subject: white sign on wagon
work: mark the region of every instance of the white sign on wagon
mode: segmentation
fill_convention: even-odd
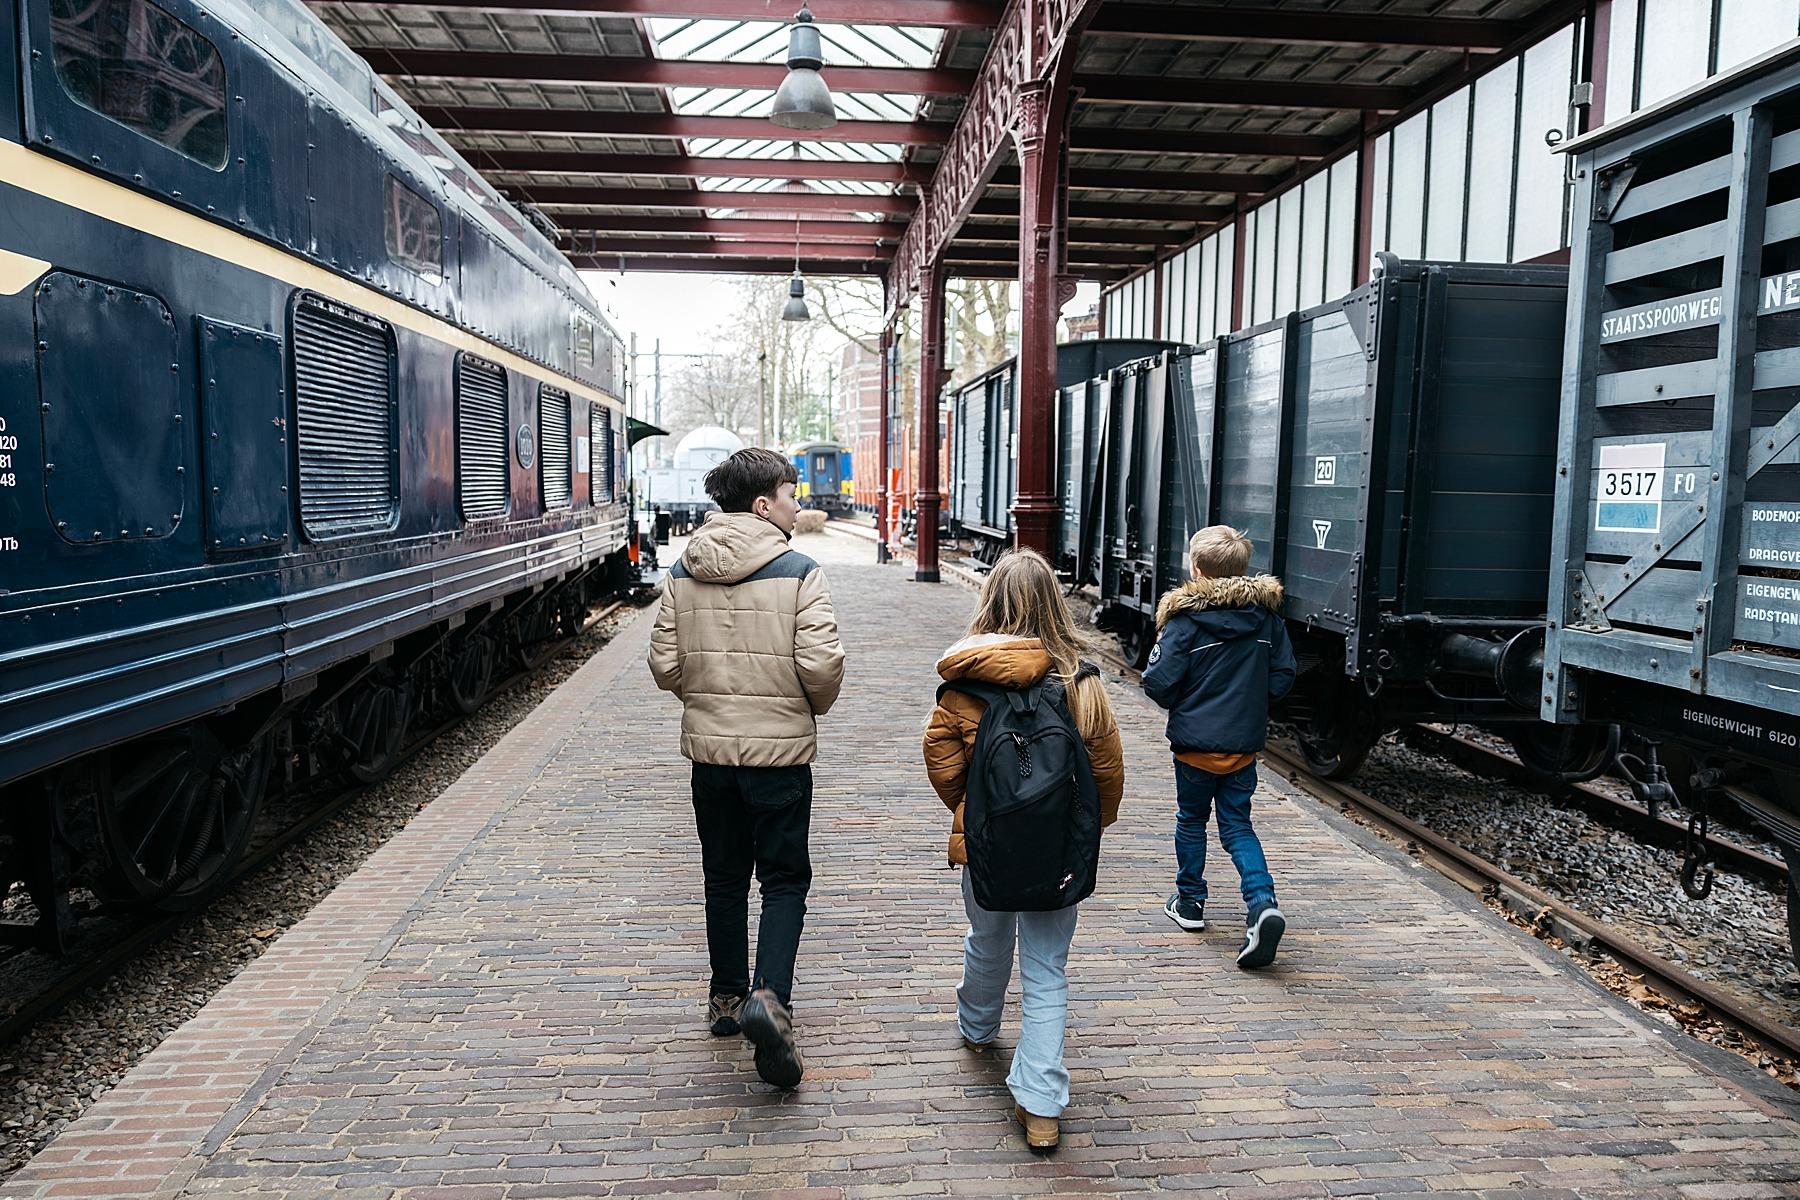
[[[1652,533],[1659,531],[1666,444],[1659,442],[1600,446],[1597,472],[1594,528],[1598,531]]]

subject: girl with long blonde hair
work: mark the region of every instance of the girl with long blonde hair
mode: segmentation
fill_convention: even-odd
[[[1033,1151],[1049,1151],[1058,1143],[1060,1114],[1068,1100],[1068,1073],[1062,1061],[1068,994],[1065,969],[1079,906],[1044,912],[996,912],[979,906],[965,870],[962,889],[969,927],[965,940],[965,974],[957,993],[959,1025],[965,1047],[976,1053],[989,1052],[997,1035],[1017,944],[1023,999],[1021,1029],[1008,1078],[1015,1114]],[[989,574],[967,636],[948,649],[937,664],[944,680],[966,679],[1007,689],[1031,688],[1054,673],[1063,685],[1069,713],[1085,745],[1101,805],[1103,827],[1116,821],[1123,781],[1120,737],[1100,674],[1080,657],[1087,648],[1069,612],[1050,564],[1033,550],[1013,550],[1002,556]],[[963,829],[965,787],[977,729],[986,704],[963,692],[947,689],[933,712],[924,738],[924,757],[931,784],[954,815],[948,855],[952,864],[967,866]]]

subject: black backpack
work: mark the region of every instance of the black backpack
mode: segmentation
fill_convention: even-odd
[[[956,690],[985,702],[968,767],[963,823],[970,878],[977,903],[991,911],[1051,911],[1074,905],[1089,896],[1095,888],[1101,826],[1100,802],[1086,748],[1066,707],[1063,685],[1053,678],[1028,688],[1012,689],[966,680],[947,681],[937,690],[940,701],[946,691]]]

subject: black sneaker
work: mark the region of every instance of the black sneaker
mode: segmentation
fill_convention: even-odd
[[[1197,932],[1205,929],[1204,902],[1195,903],[1186,900],[1176,893],[1171,895],[1165,905],[1164,910],[1166,916],[1184,930]]]
[[[744,995],[712,994],[709,999],[708,1010],[708,1022],[711,1035],[721,1037],[735,1035],[741,1032],[740,1017],[746,999]]]
[[[766,1082],[783,1089],[795,1088],[803,1076],[803,1059],[794,1041],[790,1012],[768,989],[757,989],[750,994],[739,1019],[744,1036],[755,1045],[754,1061],[759,1076]]]
[[[1274,960],[1280,940],[1286,929],[1285,916],[1271,900],[1257,906],[1248,914],[1246,937],[1237,957],[1238,966],[1245,969],[1259,969],[1267,966]]]

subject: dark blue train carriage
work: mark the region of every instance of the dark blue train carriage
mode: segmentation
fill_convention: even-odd
[[[241,853],[268,781],[337,770],[372,780],[392,767],[411,727],[435,713],[474,707],[506,660],[529,660],[596,597],[628,581],[619,345],[567,262],[298,2],[244,6],[212,0],[8,0],[0,31],[0,822],[7,880],[28,884],[46,941],[58,942],[71,886],[178,909],[203,899]]]
[[[789,452],[798,475],[795,493],[803,507],[824,511],[833,516],[850,512],[853,504],[853,483],[851,453],[835,441],[814,441],[795,446]]]

